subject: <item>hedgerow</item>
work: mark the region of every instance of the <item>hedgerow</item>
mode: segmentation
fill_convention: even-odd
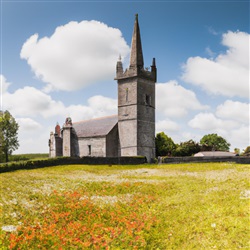
[[[74,158],[75,157],[63,157],[51,158],[39,160],[30,160],[26,161],[14,162],[4,163],[0,164],[0,173],[7,172],[24,169],[33,169],[47,167],[62,165],[82,164],[95,165],[101,165],[105,164],[112,165],[112,164],[117,165],[117,164],[128,165],[141,164],[146,163],[146,158],[142,156],[138,156],[134,157],[99,157],[81,157],[83,158],[78,157]]]

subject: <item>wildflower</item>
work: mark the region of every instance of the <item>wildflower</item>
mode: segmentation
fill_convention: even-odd
[[[17,230],[17,227],[12,225],[5,225],[7,226],[3,226],[0,228],[4,231],[8,232],[12,232]]]
[[[241,192],[240,195],[240,199],[249,199],[250,197],[250,190],[245,190]]]
[[[217,227],[216,226],[216,223],[212,223],[211,226],[213,228]]]
[[[14,212],[10,214],[12,215],[11,216],[14,218],[18,217],[16,216],[18,215]]]

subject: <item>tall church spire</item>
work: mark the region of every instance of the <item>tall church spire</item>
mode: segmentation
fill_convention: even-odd
[[[132,39],[131,47],[130,64],[130,68],[140,68],[140,69],[144,67],[143,55],[142,50],[142,46],[141,41],[139,24],[138,19],[138,14],[136,14],[135,17],[134,29]]]
[[[149,69],[147,68],[144,69],[144,63],[143,56],[141,39],[138,18],[138,14],[136,14],[135,17],[134,27],[131,45],[130,59],[130,63],[129,68],[124,71],[123,70],[122,63],[120,59],[118,60],[116,70],[116,80],[129,78],[132,77],[138,76],[142,77],[147,78],[156,82],[157,72],[155,60],[154,58],[151,67],[151,71],[147,70]]]

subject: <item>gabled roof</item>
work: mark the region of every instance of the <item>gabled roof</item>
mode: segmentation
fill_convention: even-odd
[[[78,137],[91,137],[106,136],[114,127],[117,124],[118,120],[118,116],[116,115],[112,115],[114,116],[109,116],[97,118],[89,120],[86,120],[78,122],[73,123],[73,127]]]
[[[198,157],[231,157],[236,155],[236,154],[231,152],[217,151],[202,151],[197,153],[193,156]]]

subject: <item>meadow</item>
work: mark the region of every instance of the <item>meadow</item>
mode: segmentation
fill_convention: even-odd
[[[95,166],[81,165],[61,166],[30,170],[22,170],[1,174],[1,195],[0,206],[2,217],[0,224],[1,237],[0,241],[1,249],[168,249],[250,249],[249,240],[249,201],[250,197],[249,176],[250,165],[230,163],[190,163],[188,164],[121,166]]]

